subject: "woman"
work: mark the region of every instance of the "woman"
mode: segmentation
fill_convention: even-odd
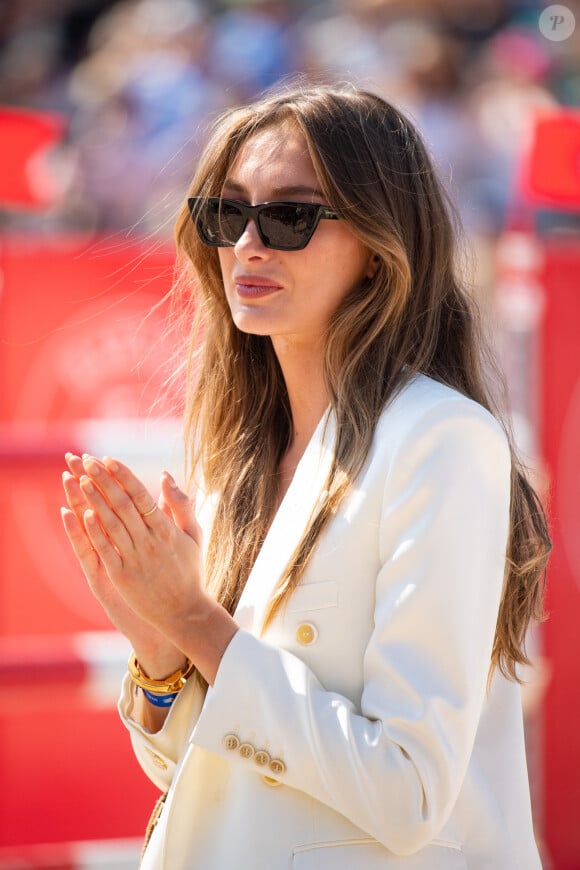
[[[125,465],[109,458],[67,456],[65,530],[96,597],[135,648],[119,705],[139,760],[148,775],[168,796],[145,853],[143,868],[266,869],[366,868],[531,870],[540,866],[532,829],[517,672],[528,622],[541,611],[542,580],[549,544],[541,509],[515,459],[484,386],[472,306],[453,273],[454,238],[443,194],[423,145],[409,122],[379,97],[352,89],[314,87],[270,96],[222,117],[201,161],[176,229],[188,294],[195,283],[199,329],[192,343],[186,436],[197,492],[197,517],[189,497],[164,472],[159,505]]]

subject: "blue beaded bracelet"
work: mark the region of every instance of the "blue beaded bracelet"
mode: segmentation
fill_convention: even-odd
[[[141,689],[146,699],[153,705],[157,707],[163,708],[171,706],[178,694],[178,692],[161,695],[155,694],[144,689]]]

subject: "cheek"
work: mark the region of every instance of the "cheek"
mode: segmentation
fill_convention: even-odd
[[[217,248],[219,264],[222,276],[222,280],[226,283],[229,274],[231,274],[233,262],[233,248]]]
[[[233,315],[233,307],[235,303],[232,278],[234,266],[232,252],[232,248],[220,248],[218,251],[219,266],[221,274],[223,289],[223,298],[227,305],[230,315]]]
[[[232,291],[233,287],[234,260],[233,248],[220,248],[218,251],[219,263],[223,285],[226,297],[231,308]]]
[[[325,257],[325,268],[334,275],[336,282],[342,289],[344,294],[362,282],[367,274],[371,253],[349,233],[345,233],[343,238],[329,247]]]
[[[338,272],[339,265],[343,274],[348,274],[356,284],[357,279],[365,275],[371,256],[371,250],[359,239],[344,221],[329,223],[328,227],[324,227],[326,231],[324,238],[326,245],[328,258]]]

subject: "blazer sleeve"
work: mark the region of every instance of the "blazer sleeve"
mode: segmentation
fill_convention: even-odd
[[[458,399],[445,401],[424,413],[398,441],[386,476],[379,536],[381,566],[377,576],[374,626],[364,656],[364,684],[360,706],[323,685],[301,659],[242,630],[230,641],[191,741],[235,763],[248,764],[224,745],[223,736],[230,731],[284,747],[280,755],[285,767],[271,775],[332,807],[398,855],[411,854],[428,844],[442,829],[453,808],[466,773],[485,697],[490,659],[504,577],[510,494],[510,455],[505,435],[495,420],[476,404]]]
[[[153,783],[163,791],[167,791],[175,772],[178,761],[188,744],[188,739],[192,728],[199,715],[203,702],[204,694],[200,685],[195,678],[189,679],[172,706],[161,729],[154,734],[132,719],[136,688],[128,673],[123,682],[118,708],[121,719],[128,730],[135,755],[142,769]]]

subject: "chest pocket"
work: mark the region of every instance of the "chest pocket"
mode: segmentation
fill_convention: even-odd
[[[288,602],[286,609],[288,613],[298,613],[302,611],[313,611],[337,606],[339,598],[338,593],[338,582],[330,580],[320,582],[303,584],[298,586],[292,594]]]
[[[417,854],[404,857],[395,855],[387,850],[373,838],[362,838],[358,840],[349,840],[322,842],[296,847],[293,851],[292,870],[353,870],[358,867],[367,870],[468,870],[464,855],[459,847],[449,847],[432,843]]]

